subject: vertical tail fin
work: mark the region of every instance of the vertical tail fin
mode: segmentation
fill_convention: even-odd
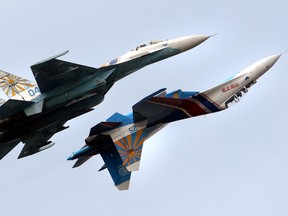
[[[135,171],[139,170],[141,155],[142,153],[143,143],[145,140],[145,129],[142,129],[138,131],[125,137],[115,142],[115,145],[118,152],[123,162],[123,165],[130,171]]]
[[[132,173],[128,171],[125,166],[122,165],[123,163],[116,149],[114,148],[113,147],[111,151],[103,152],[100,153],[100,154],[103,159],[108,170],[114,182],[116,187],[120,190],[128,190],[130,181],[131,174]]]
[[[35,97],[40,94],[40,90],[36,84],[28,80],[9,73],[4,71],[0,70],[0,86],[1,88],[7,96],[11,99],[21,100],[28,101],[32,100]]]

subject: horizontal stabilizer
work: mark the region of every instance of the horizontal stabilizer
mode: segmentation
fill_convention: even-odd
[[[111,130],[120,125],[121,124],[123,123],[121,122],[101,122],[95,126],[91,128],[89,135],[90,136],[97,135],[109,130]]]
[[[74,168],[81,166],[83,164],[91,158],[93,156],[83,156],[85,157],[80,157],[76,162],[73,167]]]
[[[34,133],[28,135],[28,136],[20,138],[24,145],[24,146],[18,158],[18,159],[21,158],[29,156],[47,149],[53,146],[55,143],[49,140],[54,134],[60,131],[64,130],[69,128],[64,126],[65,122],[60,122],[53,125],[51,125]]]
[[[24,145],[24,146],[21,152],[18,157],[18,159],[26,157],[37,153],[47,149],[53,146],[54,144],[55,146],[55,143],[51,141],[46,142],[41,144],[39,144],[36,146],[30,145],[29,143]]]
[[[16,146],[20,143],[20,140],[15,140],[10,142],[4,143],[0,143],[0,160],[4,157]]]
[[[110,122],[125,122],[130,119],[128,118],[130,117],[128,117],[117,112],[114,114],[105,121]]]
[[[1,119],[6,118],[14,114],[15,114],[20,111],[24,111],[25,109],[35,103],[30,101],[26,101],[10,99],[8,101],[3,104],[0,108],[0,117]]]
[[[99,172],[105,170],[107,168],[105,164],[97,171]]]

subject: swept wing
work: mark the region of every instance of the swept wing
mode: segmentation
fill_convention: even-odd
[[[128,74],[124,74],[124,75],[120,73],[120,75],[112,74],[115,70],[123,71],[129,71],[133,68],[135,64],[140,64],[138,63],[142,61],[138,59],[134,59],[130,61],[108,66],[97,68],[91,67],[70,62],[56,59],[64,55],[69,51],[66,51],[62,53],[35,64],[30,67],[36,80],[39,88],[42,93],[53,89],[60,86],[67,85],[67,83],[72,83],[76,82],[81,78],[86,76],[93,75],[97,73],[100,77],[108,82],[115,82],[115,79],[119,79]]]
[[[86,66],[65,61],[56,59],[57,58],[66,54],[69,51],[65,51],[65,52],[45,60],[37,63],[31,66],[31,69],[33,73],[41,92],[45,92],[66,84],[70,82],[75,82],[82,76],[92,74],[98,69],[92,67]]]
[[[183,92],[179,90],[172,93],[165,95],[159,95],[153,94],[143,99],[132,107],[133,113],[134,122],[139,122],[145,120],[149,121],[147,122],[148,127],[156,125],[160,123],[164,124],[170,122],[181,119],[186,118],[190,116],[189,109],[194,109],[193,106],[190,108],[191,103],[191,98],[198,94],[198,92]]]
[[[24,144],[24,146],[18,158],[18,159],[37,153],[53,146],[54,144],[53,142],[48,140],[56,133],[59,132],[68,128],[69,127],[64,127],[65,122],[61,122],[63,123],[58,123],[45,128],[36,132],[25,137],[20,138],[21,140]]]

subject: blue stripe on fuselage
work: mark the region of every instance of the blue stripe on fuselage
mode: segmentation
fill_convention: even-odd
[[[203,95],[199,94],[193,97],[193,98],[197,100],[201,103],[208,109],[212,112],[216,112],[221,110],[220,109],[212,103],[206,99]]]

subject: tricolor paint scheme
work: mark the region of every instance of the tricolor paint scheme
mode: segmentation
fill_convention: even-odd
[[[78,159],[73,167],[78,167],[84,163],[94,155],[100,154],[103,159],[105,164],[99,171],[107,168],[115,184],[119,190],[127,190],[129,187],[131,172],[139,169],[142,149],[144,141],[164,127],[169,123],[190,117],[194,117],[224,110],[234,103],[238,102],[242,96],[246,94],[252,85],[256,83],[257,79],[270,69],[282,54],[278,54],[263,59],[246,68],[222,84],[206,91],[202,92],[186,92],[177,90],[167,94],[164,88],[141,100],[132,107],[133,113],[127,115],[123,115],[116,113],[104,122],[99,123],[91,129],[89,136],[85,141],[86,145],[71,155],[68,160]]]
[[[20,142],[24,143],[24,147],[18,158],[25,157],[46,149],[54,145],[49,139],[56,133],[68,128],[64,126],[67,121],[78,116],[93,110],[92,108],[103,101],[105,95],[113,85],[117,81],[134,72],[148,65],[178,54],[193,48],[205,41],[211,36],[196,35],[184,37],[172,40],[160,41],[153,41],[148,44],[142,45],[112,61],[99,68],[95,68],[64,61],[56,59],[69,51],[67,51],[31,66],[31,69],[36,80],[37,84],[30,81],[6,72],[0,70],[0,86],[9,98],[8,101],[0,100],[0,160],[13,149]]]

